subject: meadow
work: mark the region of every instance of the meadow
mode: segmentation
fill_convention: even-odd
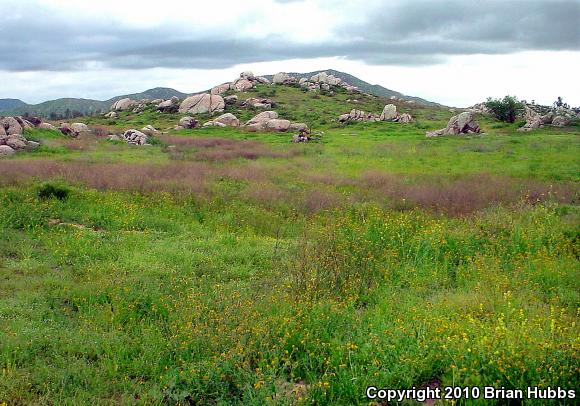
[[[124,113],[116,120],[93,117],[82,120],[98,130],[73,140],[47,130],[29,130],[27,138],[41,141],[41,147],[0,162],[0,405],[142,404],[225,405],[376,404],[365,398],[365,387],[398,388],[477,385],[522,389],[528,386],[579,388],[579,223],[580,128],[576,126],[516,133],[517,126],[479,117],[485,136],[425,138],[425,131],[443,127],[452,113],[444,109],[407,107],[418,120],[414,123],[362,123],[340,126],[331,120],[352,107],[347,94],[311,95],[292,88],[271,93],[261,87],[256,92],[276,100],[281,117],[307,122],[322,134],[319,142],[292,145],[289,134],[262,134],[219,128],[167,131],[149,147],[137,147],[105,139],[104,134],[151,123],[160,130],[174,125],[180,116],[149,111],[139,115]],[[385,100],[362,96],[357,108],[380,112]],[[461,400],[459,404],[494,404],[484,400]],[[252,111],[234,110],[241,119],[252,117]]]

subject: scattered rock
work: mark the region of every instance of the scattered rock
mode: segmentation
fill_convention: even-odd
[[[411,115],[407,113],[403,113],[402,115],[398,116],[398,117],[397,121],[400,123],[409,123],[413,121],[413,119]]]
[[[142,132],[139,131],[134,129],[128,129],[123,135],[123,139],[129,143],[129,144],[136,145],[143,145],[147,144],[148,138],[148,136]]]
[[[204,122],[203,127],[217,126],[215,127],[226,127],[226,125],[222,123],[215,121],[209,121],[205,123]]]
[[[206,113],[223,112],[225,105],[224,101],[222,97],[218,95],[212,95],[205,93],[187,97],[181,104],[178,111],[182,113],[199,114]]]
[[[121,137],[115,134],[110,134],[112,135],[108,135],[107,138],[110,141],[121,141],[122,139]]]
[[[305,123],[292,123],[289,128],[290,131],[294,131],[310,133],[310,131],[308,127]]]
[[[14,150],[17,150],[26,148],[27,144],[27,142],[25,138],[21,136],[10,136],[4,140],[5,144],[6,145],[10,147]]]
[[[175,129],[190,129],[198,127],[199,124],[197,120],[192,117],[188,116],[181,118],[179,121],[178,127],[181,127]]]
[[[141,129],[141,133],[142,132],[148,135],[154,135],[160,132],[151,125],[147,125]]]
[[[472,134],[480,133],[480,128],[478,124],[475,120],[475,113],[467,111],[452,117],[449,121],[446,128],[439,130],[431,132],[427,132],[426,135],[428,137],[435,137],[445,135]]]
[[[43,122],[37,128],[50,130],[57,131],[59,130],[53,125],[49,123]]]
[[[352,109],[349,114],[343,114],[339,116],[338,121],[343,123],[353,121],[379,121],[381,118],[372,113],[367,113],[361,110],[356,109]]]
[[[72,137],[78,137],[79,133],[79,132],[74,129],[71,125],[71,124],[64,122],[66,123],[61,123],[58,129],[62,134]]]
[[[271,99],[265,98],[248,98],[242,103],[242,107],[249,107],[256,108],[271,109],[274,104],[274,103]]]
[[[240,78],[245,79],[251,80],[255,78],[254,73],[251,71],[245,71],[240,74]]]
[[[117,112],[113,111],[109,112],[104,115],[105,118],[114,119],[118,118],[118,116]]]

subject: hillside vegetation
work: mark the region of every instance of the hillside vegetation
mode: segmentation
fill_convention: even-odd
[[[366,386],[403,389],[422,386],[481,385],[523,389],[528,386],[577,388],[579,338],[579,219],[580,131],[577,125],[516,132],[522,123],[504,124],[486,116],[477,117],[485,134],[427,138],[424,133],[444,126],[453,114],[446,109],[395,101],[399,111],[412,113],[414,123],[385,122],[338,124],[335,118],[353,108],[380,113],[387,99],[338,91],[332,95],[286,86],[260,86],[238,97],[271,97],[281,118],[308,123],[319,141],[294,145],[289,133],[253,133],[233,128],[172,129],[182,115],[156,112],[152,107],[142,113],[120,112],[116,120],[98,116],[81,118],[94,129],[73,140],[51,130],[28,129],[27,138],[41,142],[41,146],[0,162],[0,404],[95,404],[296,405],[300,404],[367,405]],[[107,140],[106,135],[150,124],[163,131],[148,147]],[[245,122],[259,111],[229,106],[225,109]],[[485,404],[481,399],[460,404]]]

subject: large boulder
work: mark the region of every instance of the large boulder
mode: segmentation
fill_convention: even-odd
[[[413,121],[413,119],[411,115],[407,113],[403,113],[402,115],[398,116],[397,121],[400,123],[409,123]]]
[[[82,123],[74,123],[69,126],[78,134],[79,134],[83,132],[89,132],[90,130],[88,126],[86,124]]]
[[[119,100],[114,103],[113,104],[110,109],[112,111],[126,111],[132,109],[137,103],[137,102],[129,98],[124,98]]]
[[[278,113],[274,111],[265,111],[258,114],[248,121],[246,124],[247,125],[255,123],[269,121],[267,120],[273,119],[277,119],[278,117]]]
[[[244,92],[251,89],[254,85],[253,84],[250,80],[246,79],[237,79],[231,86],[232,90],[234,90],[240,92]]]
[[[473,134],[481,132],[478,122],[477,124],[474,113],[470,111],[467,111],[452,117],[449,121],[446,128],[439,130],[431,132],[427,132],[426,135],[428,137],[435,137],[445,135]]]
[[[123,139],[129,143],[129,144],[138,145],[143,145],[147,144],[148,138],[148,136],[142,132],[134,129],[128,129],[123,135]]]
[[[18,135],[22,134],[23,130],[23,128],[18,121],[13,117],[5,117],[1,119],[0,120],[0,124],[3,128],[5,133],[9,135]]]
[[[198,114],[206,113],[223,112],[225,105],[223,98],[218,95],[214,95],[203,93],[186,98],[181,104],[178,111],[181,113]]]
[[[569,120],[565,117],[561,116],[557,116],[555,117],[554,117],[551,123],[554,126],[565,126],[569,124]]]
[[[282,132],[287,131],[290,127],[291,123],[289,120],[281,119],[271,119],[266,122],[266,124],[265,128],[270,131],[277,131]]]
[[[380,116],[380,120],[383,121],[392,121],[397,118],[397,110],[396,106],[392,104],[389,104],[384,106],[383,110]]]
[[[251,80],[255,79],[254,73],[251,71],[245,71],[240,74],[240,78],[245,79]]]
[[[239,120],[236,116],[231,113],[226,113],[221,115],[212,121],[224,124],[225,125],[231,127],[238,127],[240,124]]]
[[[292,77],[286,73],[282,72],[276,73],[273,77],[272,83],[277,84],[284,84],[284,85],[296,83],[296,79]]]

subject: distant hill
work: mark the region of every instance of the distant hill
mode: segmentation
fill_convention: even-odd
[[[18,99],[0,99],[0,112],[5,111],[10,111],[10,110],[26,106],[28,105],[24,102]]]
[[[188,95],[171,88],[154,88],[143,92],[126,95],[117,96],[104,101],[78,98],[63,98],[44,102],[37,104],[28,104],[16,99],[0,99],[0,114],[26,115],[46,117],[56,116],[67,117],[96,114],[107,111],[114,102],[123,98],[128,97],[136,100],[145,99],[155,99],[160,98],[167,99],[177,95],[180,99]]]
[[[109,110],[111,105],[116,101],[126,97],[136,100],[145,99],[156,99],[160,98],[167,99],[176,96],[181,99],[189,95],[170,88],[157,87],[138,93],[117,96],[104,101],[78,98],[64,98],[52,100],[37,104],[29,104],[17,99],[0,99],[0,114],[7,115],[24,115],[39,116],[47,118],[68,118],[77,116],[98,114]],[[412,100],[420,104],[432,106],[439,106],[441,105],[420,98],[406,95],[379,85],[373,85],[349,74],[331,69],[323,70],[305,73],[289,73],[289,75],[299,78],[308,77],[321,72],[326,72],[340,78],[351,85],[358,87],[362,91],[377,96],[388,98],[394,96],[408,101]],[[272,79],[273,75],[265,75],[268,79]]]
[[[383,87],[384,86],[370,84],[350,74],[331,69],[328,69],[305,73],[287,73],[291,76],[298,78],[305,77],[309,78],[314,75],[323,72],[334,75],[336,77],[338,77],[349,84],[355,86],[362,91],[376,96],[385,97],[389,97],[394,96],[408,101],[412,100],[421,104],[433,106],[440,106],[439,104],[417,97],[405,95],[399,92]],[[265,77],[271,80],[274,75],[266,75]]]

